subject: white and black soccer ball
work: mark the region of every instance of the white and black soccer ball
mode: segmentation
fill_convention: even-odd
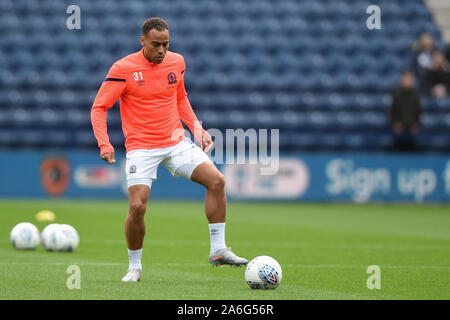
[[[16,225],[11,231],[10,236],[10,240],[14,248],[21,250],[30,250],[35,249],[39,245],[40,241],[40,235],[39,231],[36,226],[31,223],[27,222],[23,222]]]
[[[65,224],[50,224],[43,229],[42,236],[42,243],[44,247],[47,251],[64,251],[69,252],[73,251],[78,247],[79,241],[79,237],[77,232],[72,226]]]
[[[282,278],[282,270],[280,264],[276,260],[271,257],[267,256],[258,256],[251,260],[247,265],[245,271],[245,279],[247,283],[251,289],[274,289],[278,287],[281,282]]]
[[[78,233],[74,227],[70,225],[66,224],[61,224],[60,226],[62,234],[63,234],[65,244],[60,251],[71,251],[69,252],[76,250],[79,244],[79,237]]]
[[[59,229],[59,224],[53,223],[55,224],[50,224],[45,227],[42,232],[41,237],[42,244],[44,248],[48,251],[57,251],[57,244],[59,236],[58,227]]]

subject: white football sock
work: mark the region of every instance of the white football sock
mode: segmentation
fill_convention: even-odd
[[[142,248],[137,250],[132,250],[128,249],[129,263],[129,269],[140,269],[142,270],[141,258],[143,249]]]
[[[217,250],[224,248],[226,248],[225,239],[225,222],[223,223],[215,223],[209,224],[210,237],[211,243],[210,255],[214,254]]]

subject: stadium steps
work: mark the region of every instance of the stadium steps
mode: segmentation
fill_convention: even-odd
[[[425,3],[432,13],[434,22],[439,26],[441,31],[443,35],[444,40],[446,43],[450,43],[450,1],[446,0],[425,0]]]

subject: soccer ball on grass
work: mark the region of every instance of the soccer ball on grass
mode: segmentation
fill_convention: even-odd
[[[40,236],[39,231],[36,226],[31,223],[27,222],[23,222],[16,225],[11,231],[10,236],[10,240],[14,248],[22,250],[28,250],[35,249],[39,245],[40,241]]]
[[[282,279],[282,270],[280,264],[276,260],[271,257],[267,256],[258,256],[250,261],[247,265],[245,271],[245,279],[250,288],[255,289],[273,289],[277,288],[280,283]]]
[[[47,251],[66,251],[70,252],[75,250],[78,246],[79,242],[79,237],[77,232],[72,226],[65,224],[50,224],[43,229],[42,236],[42,243],[44,247]]]

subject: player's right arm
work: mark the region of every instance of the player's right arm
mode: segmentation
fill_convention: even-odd
[[[97,94],[91,109],[91,121],[95,137],[96,137],[100,151],[101,158],[111,164],[115,163],[114,149],[109,140],[107,132],[107,110],[112,107],[122,94],[126,87],[126,80],[117,64],[114,64],[109,71]]]

